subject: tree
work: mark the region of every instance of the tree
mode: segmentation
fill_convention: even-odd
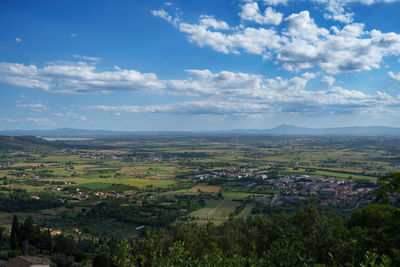
[[[97,255],[93,258],[93,267],[107,267],[111,266],[110,263],[110,257],[107,253],[103,252]]]
[[[392,174],[381,177],[379,179],[381,186],[380,188],[376,190],[376,202],[382,201],[380,202],[387,203],[388,201],[388,197],[387,193],[390,192],[388,193],[400,192],[400,172],[399,172]]]
[[[30,215],[29,217],[25,219],[24,223],[20,226],[19,243],[20,245],[24,243],[25,241],[27,242],[31,242],[34,229],[34,222],[32,217]]]
[[[125,267],[133,266],[135,261],[135,259],[134,255],[132,255],[131,247],[127,240],[123,239],[122,239],[117,246],[117,254],[112,256],[112,260],[116,266]]]
[[[4,249],[3,248],[3,241],[4,237],[3,237],[5,229],[4,227],[0,227],[0,250]]]
[[[10,237],[10,248],[13,250],[17,250],[20,248],[19,245],[19,238],[20,232],[18,219],[16,215],[14,215],[12,225]]]

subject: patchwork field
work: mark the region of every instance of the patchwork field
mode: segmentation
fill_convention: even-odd
[[[195,186],[187,190],[188,193],[208,192],[213,193],[219,193],[222,188],[219,186],[208,185],[203,183],[202,184],[198,184]]]
[[[189,214],[189,218],[198,221],[201,223],[205,221],[221,222],[226,220],[229,216],[240,203],[240,202],[227,199],[220,200],[210,200],[206,201],[206,206],[196,211]]]
[[[400,165],[400,138],[304,137],[252,136],[209,136],[200,137],[151,137],[128,140],[106,140],[78,141],[57,143],[57,148],[52,147],[52,142],[42,144],[39,149],[12,151],[3,151],[0,155],[0,210],[10,216],[0,216],[0,225],[8,223],[12,212],[24,218],[32,214],[42,224],[66,229],[78,225],[96,233],[109,233],[116,236],[134,235],[134,228],[143,225],[159,227],[188,220],[200,223],[211,221],[220,223],[233,217],[246,218],[262,207],[252,199],[257,198],[270,200],[286,191],[270,186],[264,179],[288,177],[292,175],[305,175],[313,179],[321,178],[366,181],[373,180],[382,175],[395,171]],[[281,199],[281,204],[291,200]],[[291,208],[284,206],[284,211]]]

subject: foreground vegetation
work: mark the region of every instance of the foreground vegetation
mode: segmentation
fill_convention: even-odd
[[[90,259],[94,266],[249,266],[313,266],[317,264],[321,266],[400,266],[400,210],[390,205],[382,204],[373,204],[353,213],[350,218],[344,218],[330,208],[319,209],[314,203],[306,206],[300,207],[293,215],[281,214],[259,215],[245,219],[233,219],[219,225],[209,223],[204,225],[192,224],[179,224],[169,229],[149,229],[144,236],[133,239],[82,239],[76,240],[70,236],[59,235],[52,238],[48,232],[41,232],[29,218],[21,225],[14,219],[9,245],[15,250],[8,251],[9,255],[19,255],[24,248],[28,254],[51,255],[50,259],[59,266],[85,266]]]

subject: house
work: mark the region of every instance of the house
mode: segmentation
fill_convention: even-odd
[[[50,263],[45,261],[42,259],[37,257],[29,256],[17,256],[12,259],[4,263],[2,266],[7,267],[50,267]]]
[[[53,236],[60,235],[61,234],[61,230],[54,230],[50,232],[50,235]]]

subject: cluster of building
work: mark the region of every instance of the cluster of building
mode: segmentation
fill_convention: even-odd
[[[244,185],[247,187],[263,187],[267,189],[278,190],[281,192],[273,197],[254,196],[252,200],[259,201],[268,202],[272,205],[286,205],[293,204],[299,201],[308,201],[313,198],[319,199],[321,204],[343,208],[355,208],[361,206],[367,205],[375,200],[375,190],[380,186],[376,180],[360,180],[348,179],[344,180],[329,178],[312,178],[307,175],[285,175],[272,179],[268,176],[268,172],[261,171],[257,168],[228,168],[213,171],[209,173],[195,175],[191,177],[201,180],[205,180],[218,177],[245,178],[261,178],[264,180],[263,185],[254,182]],[[393,194],[389,196],[389,202],[396,202],[398,197]]]
[[[79,154],[81,158],[90,159],[122,159],[121,155],[117,155],[113,153],[109,152],[101,152],[97,151],[95,152],[80,152]]]
[[[192,176],[191,178],[197,178],[195,179],[205,180],[211,178],[222,177],[237,178],[241,179],[242,178],[260,178],[264,179],[268,178],[268,172],[262,171],[261,171],[257,168],[225,168],[227,169],[223,169],[215,170],[210,173],[201,174]]]
[[[311,178],[305,174],[300,176],[285,176],[281,178],[273,179],[265,179],[265,186],[274,189],[279,189],[282,193],[274,197],[271,201],[271,205],[289,204],[301,200],[308,200],[313,197],[318,197],[320,200],[322,205],[327,205],[346,208],[347,207],[357,207],[366,205],[374,201],[375,197],[374,191],[379,187],[379,185],[376,180],[355,180],[349,179],[345,180],[322,178]]]

